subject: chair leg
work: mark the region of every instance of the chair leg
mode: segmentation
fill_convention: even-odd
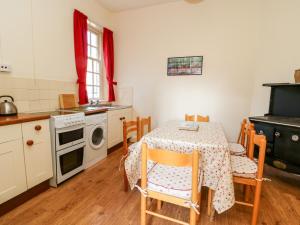
[[[157,200],[157,210],[161,210],[162,206],[162,201],[161,200]]]
[[[190,211],[190,225],[196,225],[197,217],[197,215],[195,211],[191,208]]]
[[[244,200],[245,202],[249,202],[250,196],[251,187],[248,185],[247,184],[244,188],[245,192],[244,190]]]
[[[197,221],[198,225],[201,224],[199,222],[201,218],[201,192],[202,194],[201,190],[198,194],[198,200],[199,210],[200,214],[198,215],[197,216]]]
[[[141,195],[141,225],[146,225],[146,212],[147,198],[145,196]]]
[[[124,186],[124,191],[127,192],[128,192],[129,185],[128,180],[126,174],[125,168],[124,166],[123,172]]]
[[[207,211],[207,215],[210,216],[211,215],[211,211],[212,199],[212,191],[209,187],[208,189],[208,200]]]
[[[254,203],[252,217],[251,225],[256,225],[257,223],[259,208],[261,194],[262,182],[263,181],[257,181],[257,184],[255,190]]]

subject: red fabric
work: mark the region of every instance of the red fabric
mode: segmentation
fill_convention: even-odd
[[[79,104],[84,104],[88,103],[88,97],[86,87],[86,82],[87,60],[87,32],[88,28],[87,21],[87,16],[77,10],[74,10],[73,18],[74,20],[74,43],[75,55],[76,69],[78,77],[78,78],[77,82],[79,86],[78,91],[79,89]]]
[[[103,46],[104,62],[106,70],[106,76],[108,83],[108,101],[115,101],[114,85],[117,85],[117,82],[114,81],[114,49],[113,32],[110,30],[106,28],[104,28],[103,35]]]

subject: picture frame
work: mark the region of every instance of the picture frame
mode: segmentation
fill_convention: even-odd
[[[186,56],[184,57],[172,57],[168,58],[167,67],[167,75],[170,76],[179,76],[198,75],[202,75],[203,69],[203,56]]]

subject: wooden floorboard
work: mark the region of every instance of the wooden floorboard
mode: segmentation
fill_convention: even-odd
[[[140,193],[136,190],[126,193],[123,190],[123,181],[122,176],[118,170],[119,162],[122,152],[118,150],[109,155],[108,158],[99,163],[93,167],[81,173],[64,183],[58,188],[52,188],[37,196],[15,209],[0,217],[0,225],[139,225],[140,211]],[[271,174],[272,182],[265,182],[263,186],[260,215],[258,224],[263,225],[300,225],[300,189],[299,182],[279,178]],[[211,222],[206,215],[206,197],[207,193],[204,188],[201,206],[202,217],[201,218],[201,224],[220,225],[245,225],[250,224],[251,213],[251,209],[243,206],[235,206],[227,212],[215,216],[215,220]],[[178,219],[188,220],[189,210],[169,204],[164,204],[160,212]],[[168,225],[175,224],[156,218],[152,218],[148,217],[148,224],[159,225]],[[240,188],[237,187],[237,197],[241,192]]]

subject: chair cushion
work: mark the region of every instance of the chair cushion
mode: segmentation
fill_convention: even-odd
[[[231,160],[232,172],[234,176],[244,177],[249,178],[254,178],[256,177],[257,169],[257,164],[252,160],[245,156],[239,156],[231,155]]]
[[[245,148],[240,144],[236,143],[229,143],[229,149],[231,154],[234,155],[244,155],[246,152]]]
[[[192,181],[192,167],[179,167],[169,166],[157,164],[148,172],[148,189],[154,191],[184,199],[191,199]],[[198,190],[200,193],[201,187],[202,177],[199,171],[198,186]]]

